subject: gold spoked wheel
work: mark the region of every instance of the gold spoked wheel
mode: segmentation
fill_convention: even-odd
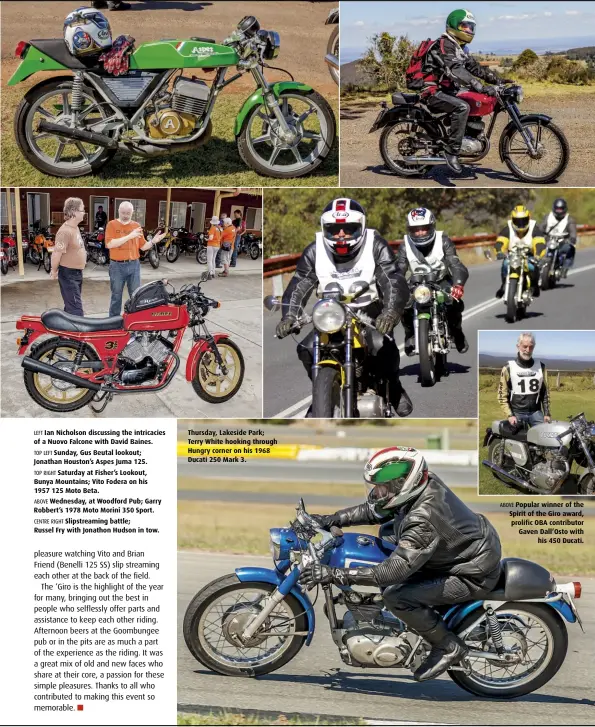
[[[43,407],[52,411],[73,411],[86,405],[94,397],[94,392],[84,388],[80,388],[62,380],[37,372],[25,371],[24,377],[27,390],[34,400]],[[79,367],[75,370],[74,361],[77,355],[77,349],[75,345],[67,342],[56,343],[55,339],[46,341],[35,351],[33,357],[37,360],[64,371],[76,374],[90,374],[93,370]],[[97,359],[92,350],[88,346],[83,355],[83,361]]]
[[[192,383],[195,391],[203,400],[213,403],[220,403],[228,400],[236,394],[242,384],[245,366],[242,353],[235,343],[229,340],[225,340],[218,343],[217,347],[225,367],[225,374],[210,348],[205,350],[198,359],[196,374]]]

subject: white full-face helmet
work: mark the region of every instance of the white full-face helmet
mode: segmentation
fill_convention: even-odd
[[[434,242],[436,235],[436,220],[434,215],[429,209],[422,207],[417,207],[409,212],[407,219],[407,234],[410,241],[423,252],[427,251]]]
[[[379,451],[370,457],[364,468],[364,479],[368,495],[368,502],[379,515],[399,508],[419,495],[427,485],[429,476],[427,464],[420,452],[413,448],[400,446],[394,446]]]
[[[365,239],[366,231],[366,218],[365,211],[361,205],[354,200],[346,198],[335,199],[326,206],[321,216],[321,226],[324,243],[327,249],[337,261],[353,259],[359,251]]]
[[[80,7],[73,11],[64,20],[64,40],[72,56],[88,56],[106,51],[112,46],[112,36],[109,22],[103,13],[91,7]]]

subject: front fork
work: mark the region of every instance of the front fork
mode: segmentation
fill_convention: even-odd
[[[535,140],[529,130],[522,125],[520,112],[516,104],[510,102],[506,108],[515,126],[521,135],[529,150],[531,155],[537,155],[539,139]]]
[[[279,128],[276,133],[284,143],[292,143],[295,139],[295,131],[291,129],[284,116],[279,103],[271,87],[266,80],[263,73],[257,65],[250,70],[256,82],[263,90],[263,96],[266,106],[274,115],[279,125]]]
[[[261,611],[246,627],[240,636],[244,642],[248,642],[267,619],[274,609],[291,591],[297,584],[301,572],[299,567],[295,567],[288,575],[278,588],[267,598],[264,606]]]

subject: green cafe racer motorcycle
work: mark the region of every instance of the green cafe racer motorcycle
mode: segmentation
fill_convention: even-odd
[[[110,75],[96,59],[80,59],[70,54],[62,38],[18,42],[16,54],[22,61],[7,85],[16,85],[39,71],[64,71],[70,73],[44,79],[28,91],[17,109],[14,122],[16,140],[24,156],[34,167],[48,175],[71,178],[96,173],[120,150],[147,157],[194,149],[208,140],[212,130],[211,116],[217,98],[222,89],[246,73],[251,73],[258,88],[244,103],[236,118],[234,131],[240,156],[248,166],[263,175],[276,178],[294,178],[309,174],[323,162],[332,147],[336,132],[334,115],[327,101],[307,84],[291,81],[268,83],[264,75],[265,62],[277,57],[280,41],[277,32],[262,30],[253,15],[241,20],[234,32],[220,44],[211,39],[194,37],[187,40],[163,40],[139,44],[130,56],[128,73],[118,76]],[[216,71],[212,84],[181,74],[194,69]],[[226,81],[226,74],[233,65],[238,71]]]

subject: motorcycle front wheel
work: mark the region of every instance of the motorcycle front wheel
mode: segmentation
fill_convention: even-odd
[[[207,248],[202,246],[197,249],[196,256],[197,262],[202,265],[208,264],[207,263]]]
[[[339,40],[339,25],[337,24],[330,35],[327,47],[327,54],[333,55],[339,60],[340,45]],[[339,86],[339,70],[330,65],[328,67],[330,75],[335,83]]]
[[[518,279],[514,279],[510,278],[508,286],[508,295],[506,303],[507,307],[507,310],[505,318],[508,323],[514,323],[517,318],[517,303],[516,296],[517,298]]]
[[[472,694],[493,699],[510,699],[528,694],[540,688],[553,678],[564,662],[568,646],[568,637],[566,627],[562,619],[550,605],[512,602],[502,605],[495,611],[502,633],[503,644],[506,651],[515,655],[515,661],[505,662],[468,657],[470,673],[452,670],[448,672],[451,679],[461,687]],[[466,645],[474,651],[495,651],[485,620],[464,637]],[[478,620],[478,612],[474,611],[466,617],[456,629],[459,634]]]
[[[250,246],[249,250],[249,254],[252,260],[257,260],[260,254],[260,249],[258,245],[259,244],[254,244]]]
[[[194,658],[206,667],[218,673],[229,676],[257,676],[275,671],[293,659],[305,643],[305,635],[294,633],[307,631],[307,619],[303,608],[294,596],[289,594],[278,604],[249,642],[243,643],[240,638],[243,631],[253,617],[262,610],[262,603],[275,589],[275,585],[258,582],[240,582],[234,573],[215,580],[196,594],[188,606],[184,617],[183,632],[185,643]]]
[[[537,155],[532,158],[521,133],[514,126],[500,139],[500,155],[514,176],[523,181],[530,183],[544,184],[554,181],[559,178],[566,168],[569,160],[569,144],[562,130],[550,122],[538,120],[521,120],[521,124],[524,131],[529,133],[537,145]]]
[[[8,262],[4,257],[0,262],[0,270],[3,275],[6,275],[8,272]]]
[[[437,380],[437,364],[435,355],[432,349],[432,344],[430,334],[430,319],[423,318],[419,320],[418,336],[419,340],[420,380],[422,387],[429,387],[434,385]]]
[[[543,267],[541,271],[540,278],[540,286],[543,291],[548,290],[551,281],[550,276],[551,266],[551,262],[547,262]]]
[[[43,257],[43,265],[45,272],[49,274],[51,270],[51,254],[46,250],[44,250]]]
[[[40,253],[36,249],[32,247],[29,251],[29,261],[34,265],[39,265],[41,261]]]
[[[343,414],[342,399],[341,372],[333,366],[323,366],[318,372],[312,388],[312,418],[342,418]]]
[[[278,134],[278,123],[274,115],[268,112],[264,105],[254,107],[249,113],[237,138],[238,149],[241,157],[248,166],[264,176],[276,178],[295,178],[310,174],[321,165],[330,152],[335,140],[336,132],[335,117],[329,104],[321,95],[314,91],[302,91],[292,90],[281,94],[278,100],[283,115],[290,128],[296,132],[296,141],[292,144],[284,142]]]
[[[217,348],[226,367],[226,373],[223,373],[211,349],[207,348],[201,353],[197,361],[196,372],[192,385],[197,395],[202,399],[210,403],[222,403],[232,398],[239,390],[242,384],[245,372],[245,365],[242,353],[238,346],[229,339],[223,339],[217,344]]]
[[[159,267],[160,261],[158,250],[154,247],[149,250],[148,254],[148,258],[151,265],[155,270]]]
[[[173,243],[166,249],[165,255],[166,259],[169,263],[174,263],[178,258],[180,254],[180,248],[177,244]]]
[[[46,174],[57,177],[73,178],[97,173],[116,153],[116,149],[108,149],[91,143],[78,141],[45,132],[38,131],[39,122],[43,119],[49,122],[70,127],[73,123],[72,100],[72,80],[57,79],[43,82],[29,91],[18,107],[14,121],[15,137],[20,150],[32,166]],[[82,110],[78,116],[83,130],[99,132],[110,112],[105,110],[105,103],[98,100],[90,89],[85,87],[82,92]]]

